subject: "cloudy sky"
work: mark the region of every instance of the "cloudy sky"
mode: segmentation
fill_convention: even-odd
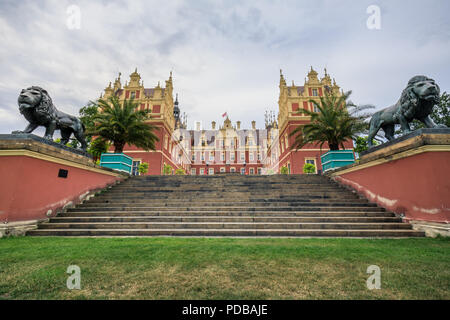
[[[255,1],[235,0],[97,1],[38,1],[0,0],[0,134],[26,127],[26,120],[19,114],[16,100],[20,90],[31,85],[39,85],[47,89],[58,109],[74,114],[87,102],[97,98],[108,83],[121,71],[125,81],[137,66],[146,87],[155,86],[160,80],[163,84],[172,69],[175,92],[179,93],[181,110],[188,114],[189,128],[193,127],[194,121],[202,121],[204,127],[209,129],[211,120],[221,121],[221,114],[227,111],[232,121],[241,120],[244,127],[250,127],[251,120],[256,120],[258,128],[264,126],[264,110],[277,110],[279,68],[283,69],[287,82],[302,85],[311,64],[322,77],[324,66],[344,90],[353,90],[352,100],[357,103],[370,103],[382,108],[396,102],[408,79],[417,74],[425,74],[435,79],[443,91],[450,91],[450,1],[444,0],[367,1],[363,0],[287,0]],[[380,7],[381,29],[369,29],[367,8],[372,5]],[[67,10],[73,5],[80,10],[80,29],[74,28],[73,11]]]

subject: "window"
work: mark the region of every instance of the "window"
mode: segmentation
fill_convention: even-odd
[[[225,161],[225,154],[223,151],[221,154],[221,161]]]
[[[236,171],[235,167],[231,167],[230,170],[231,173],[235,173]]]
[[[201,154],[201,160],[204,161],[205,160],[205,156],[203,151]]]
[[[205,173],[205,169],[204,168],[200,168],[200,175],[204,175]]]
[[[245,161],[245,153],[244,152],[240,152],[240,159],[241,161]]]
[[[132,175],[135,176],[139,175],[140,173],[139,174],[139,169],[140,161],[133,161],[132,164]]]
[[[315,160],[313,159],[306,159],[306,161],[304,162],[315,165]]]
[[[261,154],[259,153],[257,153],[257,160],[260,161],[261,159]]]
[[[262,170],[263,169],[259,168],[256,170],[258,171],[258,175],[261,175],[262,174]]]
[[[250,168],[249,170],[249,174],[253,175],[254,173],[254,168]]]
[[[131,99],[134,99],[136,94],[135,93],[133,90],[131,93]]]
[[[225,172],[225,167],[221,167],[220,170],[221,173],[225,173],[226,171]]]
[[[230,160],[234,162],[235,160],[235,154],[233,151],[230,155]]]
[[[245,175],[245,168],[241,168],[240,171],[241,175]]]
[[[319,108],[315,105],[313,105],[314,111],[315,112],[317,113],[320,112]]]
[[[192,153],[192,161],[195,161],[195,153]]]
[[[191,175],[196,175],[196,170],[197,169],[193,168],[191,170]]]
[[[289,144],[288,140],[289,142],[288,137],[286,133],[285,138],[285,148],[288,149],[289,145],[287,144]]]
[[[318,96],[318,90],[316,89],[312,89],[312,95],[314,96]]]
[[[208,174],[211,175],[215,174],[214,173],[214,168],[209,168]]]
[[[254,161],[254,156],[253,152],[250,152],[249,155],[249,161]]]
[[[209,155],[209,159],[210,161],[214,161],[214,152],[210,151]]]

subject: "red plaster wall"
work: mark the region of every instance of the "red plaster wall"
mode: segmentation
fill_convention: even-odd
[[[79,202],[79,197],[89,191],[106,187],[119,179],[111,175],[103,174],[24,156],[2,156],[0,160],[0,222],[5,222],[33,220],[47,218],[46,214],[48,210],[52,210],[52,216],[56,215],[56,210],[61,208],[70,201],[74,203]],[[68,170],[68,178],[58,178],[59,169],[63,169]]]
[[[433,222],[449,222],[450,214],[450,152],[427,152],[400,159],[341,175],[335,179],[341,183],[351,187],[372,201],[387,209],[399,214],[404,213],[406,219],[415,220],[421,220]]]

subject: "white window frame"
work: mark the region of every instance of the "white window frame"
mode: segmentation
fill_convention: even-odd
[[[231,173],[235,173],[236,172],[236,168],[235,167],[231,167],[230,170]]]
[[[191,175],[196,175],[196,168],[191,168]]]
[[[225,167],[221,167],[220,170],[221,173],[225,173],[226,172],[226,168]]]
[[[214,168],[209,168],[208,171],[208,175],[214,175]]]
[[[249,173],[250,175],[254,175],[255,171],[254,173],[254,168],[249,168]]]
[[[204,168],[200,168],[200,175],[204,175],[205,173],[205,169]]]
[[[240,170],[240,174],[243,175],[245,175],[245,167],[242,167]]]

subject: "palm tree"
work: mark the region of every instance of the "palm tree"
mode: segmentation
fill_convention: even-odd
[[[325,96],[320,97],[320,103],[314,100],[309,100],[313,104],[318,112],[314,112],[309,110],[302,110],[298,113],[303,113],[310,117],[310,123],[299,125],[290,135],[295,135],[295,141],[291,148],[301,148],[309,143],[315,144],[319,144],[321,149],[325,142],[327,142],[330,150],[339,150],[340,146],[344,149],[344,142],[351,139],[356,139],[357,135],[368,130],[368,125],[365,121],[371,114],[358,114],[362,110],[375,107],[370,105],[358,106],[347,100],[351,94],[351,90],[339,96],[326,93]]]
[[[125,144],[134,145],[145,150],[155,150],[155,142],[159,140],[153,131],[157,128],[145,121],[150,120],[149,111],[145,110],[139,110],[138,105],[133,99],[127,100],[125,99],[122,105],[117,97],[113,96],[106,100],[99,99],[97,105],[100,109],[99,114],[95,116],[95,125],[92,134],[97,135],[107,141],[111,141],[115,148],[115,153],[122,153]]]

